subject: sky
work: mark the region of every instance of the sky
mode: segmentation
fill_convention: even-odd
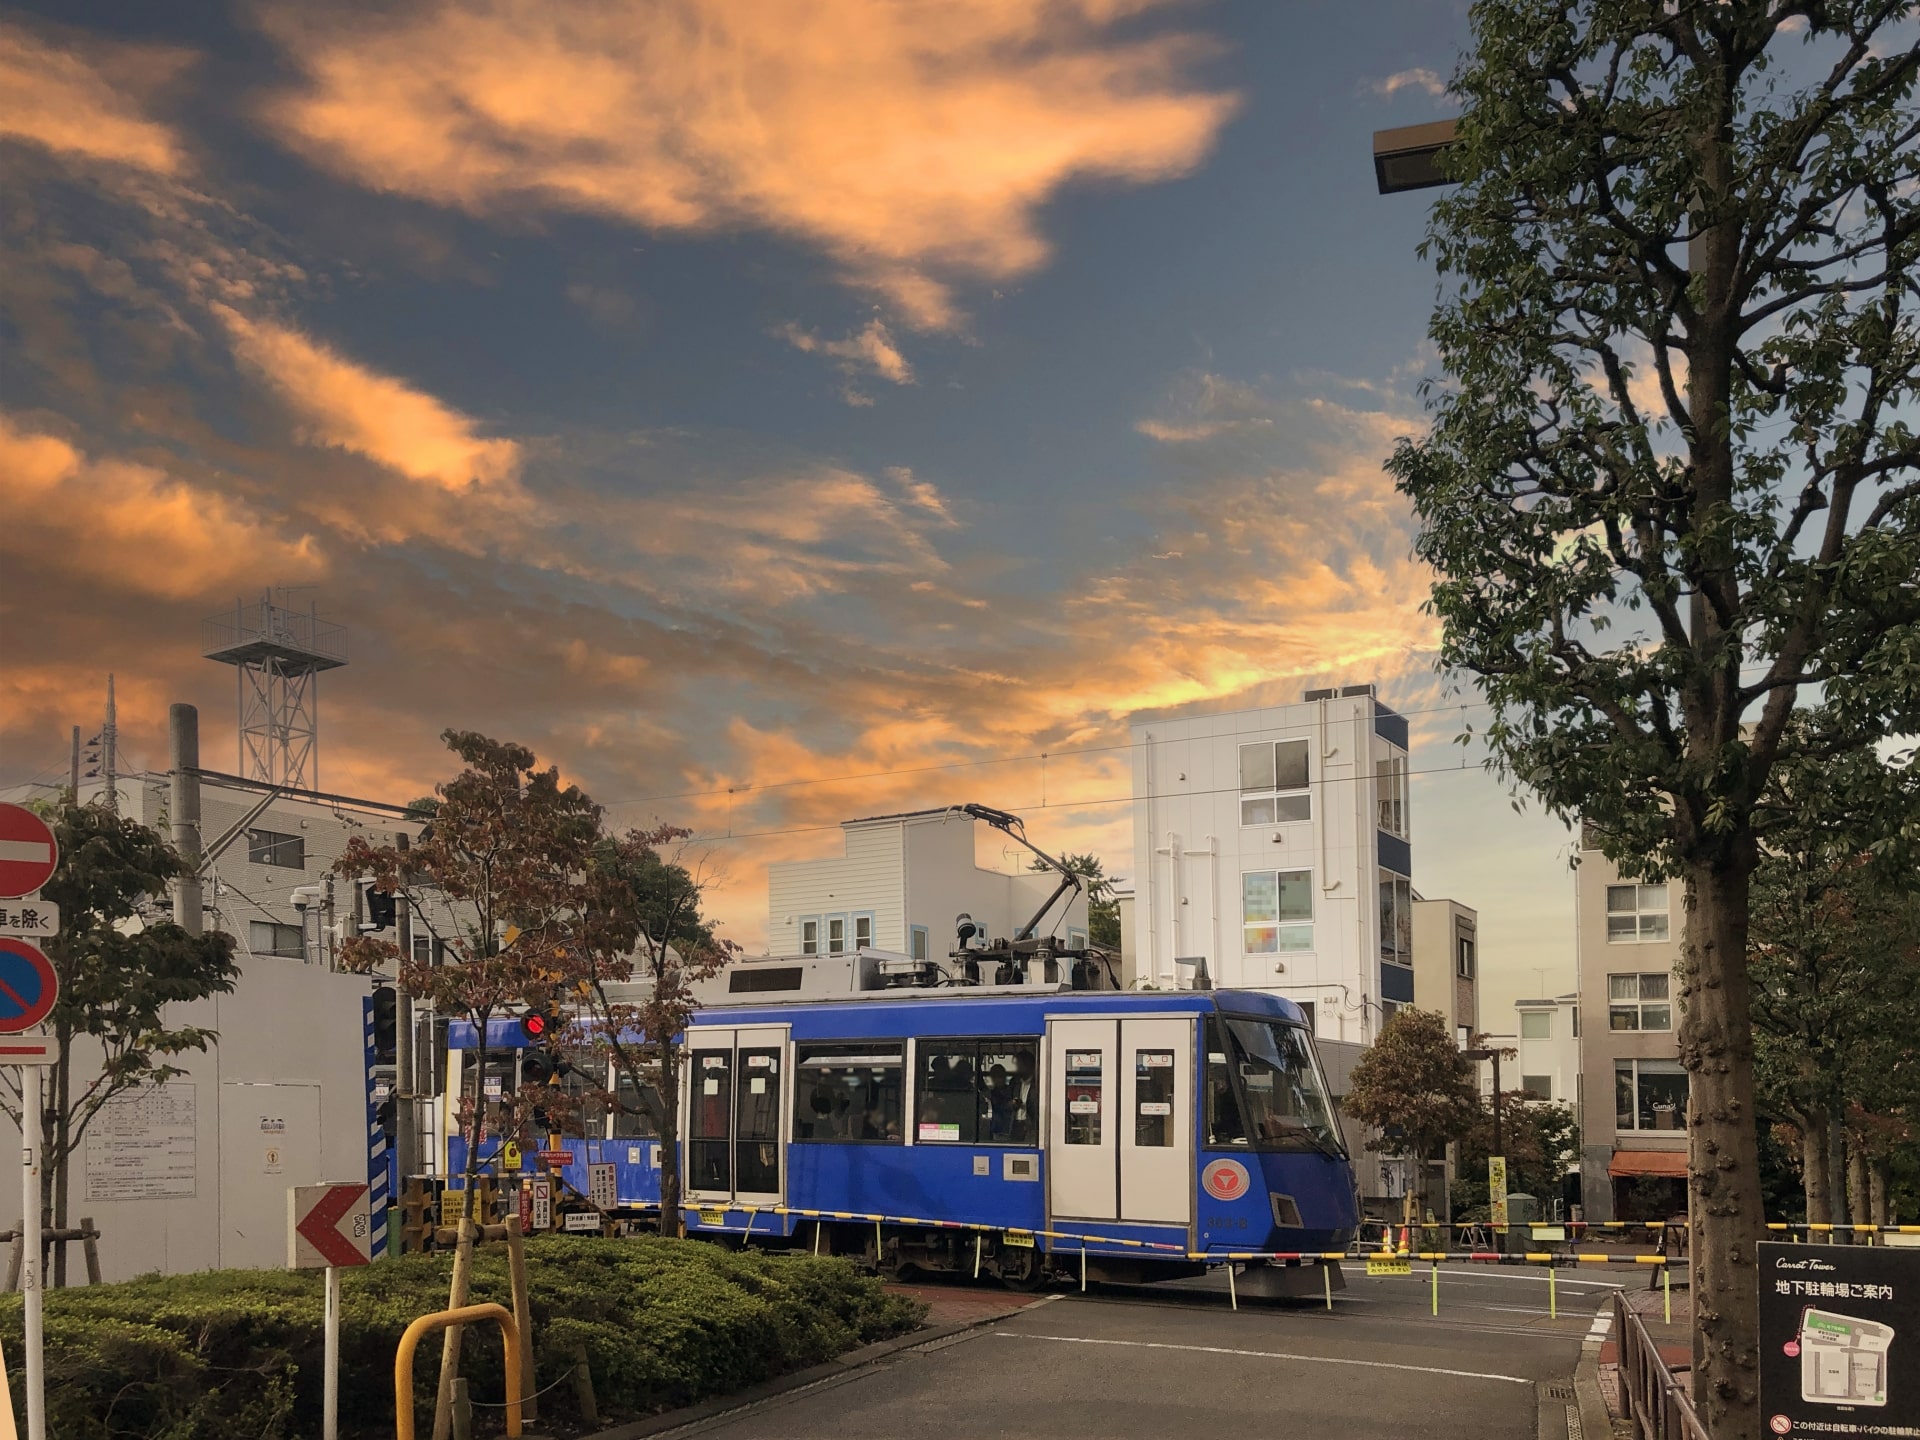
[[[1471,690],[1438,674],[1409,510],[1380,468],[1397,437],[1420,433],[1434,275],[1417,257],[1425,200],[1373,192],[1370,132],[1448,114],[1444,85],[1468,36],[1459,0],[1203,4],[1137,0],[690,0],[105,4],[0,7],[0,505],[0,784],[62,774],[70,725],[97,729],[108,672],[116,679],[124,765],[164,766],[167,704],[198,703],[207,765],[234,766],[233,675],[199,655],[201,618],[275,586],[348,628],[351,663],[321,681],[321,788],[404,801],[451,773],[438,734],[450,725],[525,742],[608,805],[616,824],[690,826],[720,871],[712,911],[750,949],[764,938],[766,863],[838,852],[842,818],[972,800],[1024,813],[1037,842],[1130,864],[1126,723],[1134,713],[1245,708],[1365,679],[1413,719],[1415,887],[1480,908],[1489,1005],[1572,985],[1572,886],[1564,827],[1510,796],[1454,738],[1487,719]]]

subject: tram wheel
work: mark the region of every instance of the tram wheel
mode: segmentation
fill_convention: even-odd
[[[1036,1249],[1009,1247],[1001,1251],[995,1271],[1004,1285],[1015,1291],[1028,1292],[1036,1289],[1045,1281],[1046,1273]]]

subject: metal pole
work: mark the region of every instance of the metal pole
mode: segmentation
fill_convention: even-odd
[[[323,1440],[338,1440],[340,1283],[338,1267],[329,1265],[325,1269],[325,1308],[323,1410]]]
[[[42,1214],[40,1191],[42,1135],[42,1068],[30,1065],[21,1070],[23,1245],[21,1284],[24,1316],[25,1380],[27,1394],[28,1440],[46,1440],[46,1409],[44,1380]]]
[[[171,842],[183,865],[171,884],[175,922],[190,935],[202,935],[204,922],[204,897],[202,877],[201,800],[198,761],[199,742],[196,706],[175,703],[169,709]]]
[[[1438,1312],[1438,1261],[1433,1261],[1430,1270],[1431,1286],[1431,1314],[1436,1317]]]
[[[1492,1111],[1493,1153],[1504,1156],[1505,1152],[1502,1139],[1500,1061],[1500,1051],[1496,1045],[1492,1050],[1493,1084],[1493,1107]]]
[[[411,994],[406,977],[412,954],[411,917],[405,868],[396,898],[395,934],[399,957],[396,969],[395,1002],[395,1151],[400,1184],[403,1188],[410,1177],[419,1171],[420,1140],[415,1090],[414,1025]],[[411,838],[402,831],[395,836],[395,848],[404,854],[409,848]]]
[[[79,805],[79,788],[81,763],[81,735],[79,726],[73,726],[72,731],[68,803],[76,807]]]

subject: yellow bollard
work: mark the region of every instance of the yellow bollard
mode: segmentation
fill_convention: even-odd
[[[1549,1298],[1550,1318],[1557,1318],[1556,1269],[1550,1262],[1548,1267],[1549,1289]]]
[[[1323,1283],[1325,1294],[1325,1302],[1327,1310],[1332,1311],[1330,1270],[1324,1260],[1320,1263],[1323,1274]]]
[[[1666,1323],[1671,1324],[1671,1308],[1670,1267],[1662,1266],[1663,1303],[1664,1319]]]
[[[1229,1260],[1226,1265],[1229,1277],[1230,1307],[1237,1312],[1237,1289],[1235,1279],[1235,1263]]]
[[[1436,1317],[1438,1312],[1438,1262],[1434,1261],[1431,1266],[1430,1274],[1431,1280],[1431,1314]]]

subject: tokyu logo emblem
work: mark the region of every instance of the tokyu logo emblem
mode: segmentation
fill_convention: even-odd
[[[1250,1177],[1245,1166],[1234,1160],[1216,1160],[1205,1167],[1202,1174],[1202,1185],[1206,1192],[1214,1198],[1222,1200],[1233,1200],[1243,1197],[1250,1189]]]

